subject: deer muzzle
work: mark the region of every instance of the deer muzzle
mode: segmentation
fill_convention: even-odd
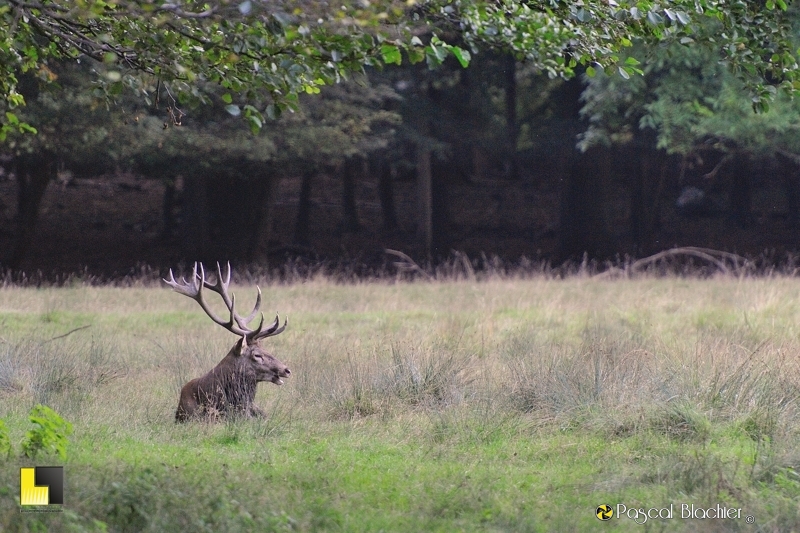
[[[281,385],[285,382],[280,378],[285,377],[289,377],[291,373],[291,372],[288,368],[283,371],[282,371],[280,375],[277,374],[273,376],[271,382],[277,385]]]

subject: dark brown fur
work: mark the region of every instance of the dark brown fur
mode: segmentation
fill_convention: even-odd
[[[211,417],[238,414],[246,416],[261,416],[265,413],[253,404],[258,382],[268,381],[282,386],[282,378],[288,377],[291,373],[288,367],[276,358],[261,348],[257,342],[248,345],[243,336],[217,366],[205,375],[189,382],[182,388],[178,407],[176,413],[176,422],[183,422],[193,418],[206,416]]]

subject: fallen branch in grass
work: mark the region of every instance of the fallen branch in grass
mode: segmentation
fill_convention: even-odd
[[[74,329],[64,334],[51,338],[40,343],[40,345],[44,345],[45,344],[59,339],[64,338],[78,331],[89,328],[92,325],[86,325]]]
[[[731,270],[738,271],[747,265],[748,260],[741,256],[728,252],[698,247],[680,247],[666,250],[644,258],[635,261],[624,269],[617,268],[613,268],[594,277],[612,277],[616,275],[629,275],[639,271],[660,261],[675,257],[686,256],[698,258],[708,262],[715,266],[719,271],[726,275],[731,273]],[[727,262],[732,263],[732,268],[726,263]]]
[[[431,275],[420,267],[411,257],[401,251],[389,249],[384,249],[385,253],[398,257],[401,261],[394,262],[393,264],[400,272],[417,272],[423,275],[427,279],[433,279]]]

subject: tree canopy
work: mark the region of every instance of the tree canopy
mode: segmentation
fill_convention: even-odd
[[[745,85],[741,76],[715,59],[715,50],[708,46],[687,47],[674,42],[671,46],[653,47],[634,46],[629,52],[634,56],[648,58],[641,77],[628,81],[608,76],[597,76],[590,80],[583,95],[584,107],[582,113],[590,122],[581,142],[583,148],[599,143],[627,143],[635,137],[636,130],[653,130],[656,135],[657,147],[684,156],[703,151],[740,152],[761,156],[784,152],[799,153],[800,149],[796,139],[795,129],[800,111],[797,101],[767,85],[763,89],[769,101],[756,94],[751,99],[743,98]],[[710,27],[703,31],[710,36],[719,25],[715,21],[704,21]],[[800,13],[793,9],[788,15],[790,21],[798,21]],[[752,107],[762,112],[753,114]]]
[[[779,86],[794,90],[797,66],[785,0],[758,2],[707,0],[642,1],[586,0],[579,2],[502,0],[352,1],[333,4],[311,0],[61,0],[0,0],[0,92],[5,114],[0,137],[12,130],[33,130],[13,113],[26,100],[19,86],[20,75],[29,74],[50,82],[57,77],[49,66],[51,60],[89,57],[104,63],[96,81],[101,89],[114,95],[127,86],[147,100],[156,98],[160,87],[168,86],[172,101],[166,104],[173,121],[180,122],[180,105],[194,99],[206,102],[210,97],[201,88],[210,82],[226,90],[217,94],[234,114],[241,114],[257,131],[266,116],[274,117],[287,109],[296,109],[300,93],[313,93],[366,67],[425,61],[434,67],[452,55],[464,66],[482,46],[505,50],[553,76],[572,76],[578,65],[585,65],[588,73],[611,68],[626,78],[639,71],[638,62],[620,52],[637,40],[712,43],[723,61],[750,86],[756,106],[769,99]]]

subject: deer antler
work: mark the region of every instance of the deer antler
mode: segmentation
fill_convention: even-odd
[[[228,261],[226,275],[223,276],[219,262],[217,265],[217,280],[213,285],[206,280],[203,264],[195,262],[191,281],[187,282],[185,278],[181,278],[181,283],[175,280],[172,270],[169,271],[170,279],[162,279],[177,292],[195,300],[212,320],[229,331],[244,337],[249,345],[261,339],[279,334],[285,330],[289,320],[285,320],[283,326],[279,327],[279,318],[276,314],[275,320],[265,331],[263,312],[257,329],[250,329],[247,325],[259,314],[262,298],[261,289],[257,287],[258,294],[255,305],[251,313],[246,317],[241,317],[235,310],[235,294],[229,294],[229,288],[231,273],[230,263]],[[225,321],[221,319],[210,309],[203,296],[203,288],[207,288],[221,296],[230,314],[229,319]],[[198,274],[198,263],[200,271]]]

